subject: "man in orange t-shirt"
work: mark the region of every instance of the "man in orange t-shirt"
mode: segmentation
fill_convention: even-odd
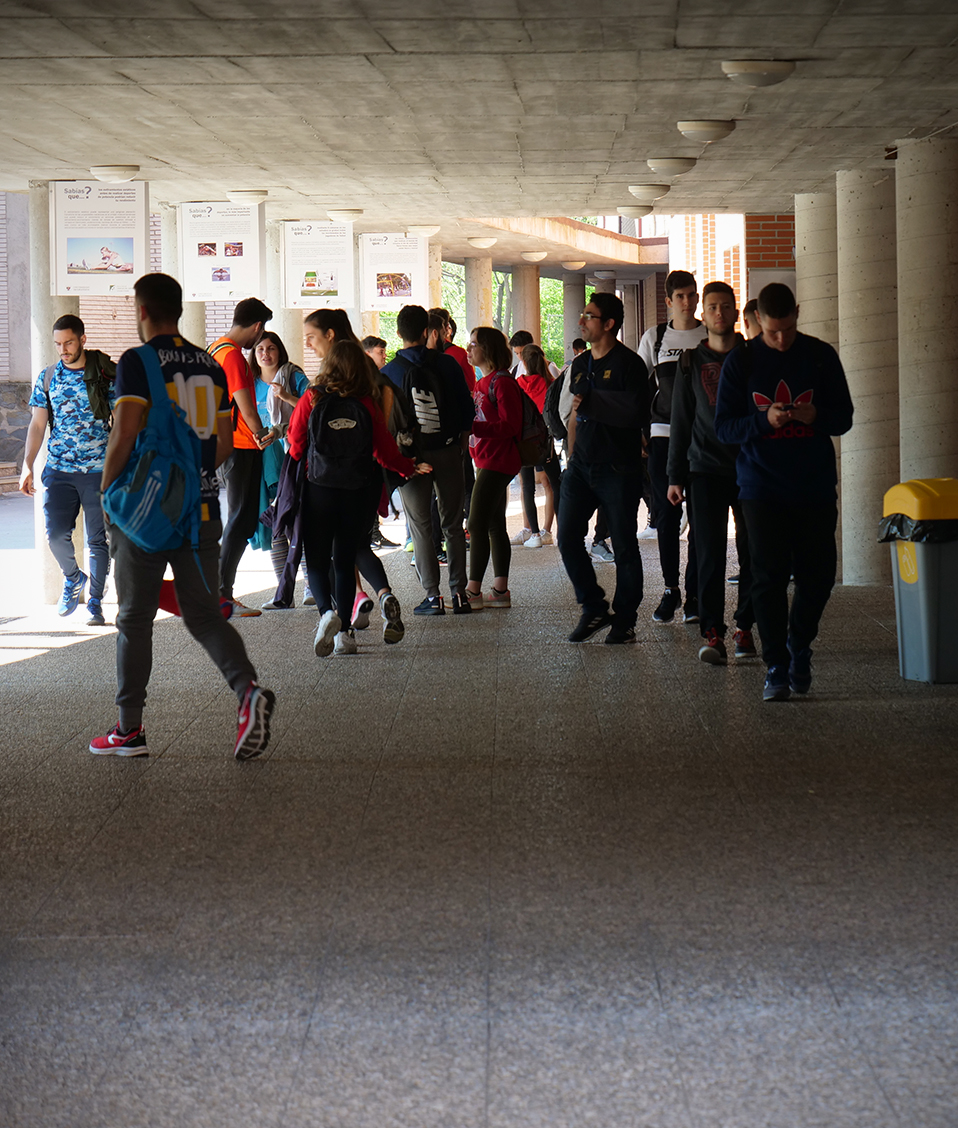
[[[260,486],[262,474],[262,450],[274,440],[272,429],[261,422],[256,406],[255,379],[242,350],[254,348],[274,313],[258,298],[245,298],[235,306],[231,330],[209,346],[208,351],[225,371],[231,400],[233,425],[233,453],[223,465],[226,488],[228,517],[224,526],[220,558],[220,595],[233,601],[235,613],[239,615],[258,614],[232,598],[237,568],[250,538],[256,529],[260,511]]]

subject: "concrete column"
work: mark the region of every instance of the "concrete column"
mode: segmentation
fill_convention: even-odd
[[[379,311],[364,311],[361,315],[361,330],[359,334],[360,339],[370,336],[381,336],[380,331],[380,316]]]
[[[842,438],[842,535],[843,583],[848,584],[890,584],[891,566],[887,546],[876,542],[876,531],[881,518],[883,493],[899,480],[898,313],[896,258],[895,173],[870,170],[837,172],[837,208],[839,323],[839,347],[855,410],[853,429]]]
[[[303,311],[297,309],[286,309],[283,304],[283,273],[281,222],[269,221],[266,226],[266,294],[263,300],[273,312],[273,317],[267,327],[283,340],[291,361],[302,366],[304,357]]]
[[[428,249],[429,306],[429,308],[438,308],[443,307],[442,292],[442,244],[430,239]]]
[[[162,201],[159,205],[159,212],[161,219],[161,270],[182,283],[179,258],[178,229],[178,207]],[[179,324],[181,332],[186,339],[198,345],[208,344],[206,337],[206,302],[184,302]]]
[[[512,272],[512,319],[513,331],[526,330],[532,333],[535,342],[539,343],[541,339],[540,272],[538,265],[514,265]]]
[[[834,347],[838,347],[838,285],[837,281],[838,259],[836,197],[831,193],[810,193],[795,195],[796,279],[796,298],[800,306],[800,330],[826,341]]]
[[[589,287],[590,292],[602,292],[615,293],[617,288],[616,279],[602,279],[596,278],[594,284]]]
[[[489,326],[493,325],[492,280],[492,261],[490,257],[477,258],[467,257],[465,261],[465,281],[467,320],[466,333],[481,325]]]
[[[563,296],[564,356],[567,363],[573,358],[572,343],[576,338],[581,336],[579,318],[586,305],[585,292],[585,278],[583,274],[574,273],[563,276]]]
[[[639,328],[639,286],[634,284],[623,285],[622,299],[624,307],[624,321],[621,336],[623,343],[633,351],[637,351],[641,334]]]
[[[949,321],[958,303],[958,208],[958,141],[935,139],[924,141],[900,140],[896,164],[900,429],[900,479],[958,476],[958,341]]]
[[[49,190],[47,181],[31,181],[29,196],[31,372],[33,378],[58,357],[52,342],[52,324],[61,316],[69,314],[79,316],[79,298],[51,296],[49,205]],[[41,482],[42,471],[46,461],[46,441],[34,465],[35,499],[34,514],[37,567],[40,577],[43,602],[50,604],[56,603],[62,590],[63,576],[47,546],[43,513],[43,488]],[[73,536],[78,563],[85,559],[82,513]]]
[[[827,192],[795,195],[796,283],[796,299],[800,307],[799,330],[823,340],[838,348],[838,264],[836,196]],[[839,519],[837,535],[839,550],[839,577],[843,579],[842,547],[844,538],[841,500],[842,490],[841,439],[834,438],[839,483]]]
[[[31,350],[30,200],[28,194],[6,193],[8,336],[11,381],[32,382],[38,373],[33,370]]]

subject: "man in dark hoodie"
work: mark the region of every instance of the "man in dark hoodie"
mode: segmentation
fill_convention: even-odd
[[[668,501],[678,507],[688,494],[692,529],[698,551],[698,597],[703,644],[699,650],[700,661],[726,666],[725,582],[729,509],[734,513],[740,574],[735,622],[735,657],[755,657],[748,541],[739,500],[735,463],[739,448],[719,442],[715,434],[714,419],[719,377],[725,356],[744,340],[734,329],[738,313],[734,291],[726,282],[710,282],[703,290],[702,320],[708,335],[695,349],[684,352],[679,359],[673,391],[668,461]]]
[[[424,385],[409,389],[410,406],[416,415],[420,431],[418,441],[433,472],[408,480],[400,489],[414,546],[416,566],[426,597],[413,611],[418,615],[437,616],[446,614],[440,590],[440,569],[433,542],[430,501],[435,488],[442,531],[446,543],[453,614],[470,613],[471,607],[466,596],[466,545],[463,525],[464,483],[462,455],[476,410],[460,366],[453,358],[426,347],[429,317],[423,306],[403,306],[397,317],[397,329],[404,346],[382,372],[399,387],[420,368],[431,374],[438,394],[424,390]]]
[[[810,648],[836,578],[837,470],[832,437],[846,433],[852,425],[853,407],[841,362],[831,345],[797,331],[798,309],[791,289],[774,282],[760,292],[757,306],[762,335],[732,351],[723,365],[716,402],[715,431],[721,442],[740,444],[736,473],[748,530],[752,572],[752,596],[767,672],[763,696],[766,701],[786,701],[791,692],[807,693],[812,681]],[[795,588],[790,611],[787,591],[790,572],[794,573]]]

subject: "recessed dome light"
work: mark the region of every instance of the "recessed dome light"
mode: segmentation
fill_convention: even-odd
[[[652,205],[635,205],[633,206],[622,206],[617,208],[618,214],[626,218],[636,219],[645,217],[653,211]]]
[[[521,252],[521,256],[525,261],[533,263],[541,261],[547,257],[547,251],[525,251]]]
[[[754,88],[774,85],[782,82],[794,72],[795,63],[791,61],[752,60],[740,60],[736,61],[722,61],[721,66],[726,76],[735,82]]]
[[[663,197],[670,191],[671,186],[667,184],[646,184],[642,185],[630,185],[628,191],[637,199],[642,203],[651,205],[654,201]]]
[[[691,170],[697,164],[697,158],[693,157],[650,157],[646,162],[651,171],[657,173],[668,176],[674,176],[681,175]]]
[[[716,141],[728,136],[735,128],[735,121],[708,119],[706,120],[686,120],[677,122],[677,127],[682,134],[691,140],[703,143]]]
[[[262,202],[268,198],[268,190],[262,189],[248,189],[246,190],[233,190],[227,191],[227,198],[230,202],[238,204],[254,204]]]
[[[614,279],[618,276],[616,270],[602,269],[597,269],[592,272],[597,280],[609,280]]]
[[[473,247],[479,249],[486,249],[494,245],[498,240],[494,237],[468,237],[467,242]]]
[[[406,228],[406,234],[428,238],[436,234],[440,231],[440,225],[411,225]]]
[[[577,260],[573,261],[563,261],[561,264],[563,268],[569,271],[578,271],[586,265],[584,260]]]
[[[130,181],[140,172],[140,165],[100,165],[91,167],[90,172],[99,181],[110,183],[121,183]]]
[[[360,218],[363,214],[363,209],[357,208],[337,208],[327,210],[327,217],[334,222],[350,222]]]

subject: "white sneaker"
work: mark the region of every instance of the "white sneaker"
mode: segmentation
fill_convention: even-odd
[[[314,651],[317,657],[328,657],[332,652],[336,635],[342,630],[342,623],[335,611],[330,610],[323,614],[317,628],[314,640]]]
[[[357,646],[354,635],[352,630],[338,632],[335,637],[334,652],[337,655],[357,654]]]
[[[543,541],[540,534],[536,533],[537,534],[531,534],[524,543],[524,547],[531,548],[541,548],[543,545]]]
[[[531,530],[526,528],[522,528],[510,538],[510,544],[515,545],[523,545],[532,535]]]

